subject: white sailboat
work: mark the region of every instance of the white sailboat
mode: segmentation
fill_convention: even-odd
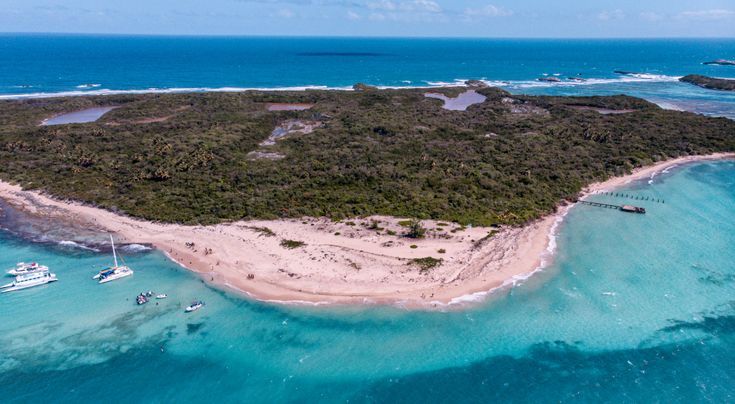
[[[20,290],[53,282],[58,280],[55,274],[51,273],[47,271],[35,272],[18,275],[12,283],[1,286],[0,287],[1,292],[3,293]]]
[[[112,235],[110,235],[110,238],[112,246],[113,256],[114,262],[114,266],[104,269],[94,276],[93,279],[98,280],[100,284],[105,283],[133,275],[133,271],[128,267],[124,265],[119,265],[118,262],[114,242]]]

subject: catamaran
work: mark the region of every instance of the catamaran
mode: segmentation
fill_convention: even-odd
[[[20,290],[53,282],[58,280],[55,274],[49,273],[47,269],[46,271],[29,273],[18,275],[12,283],[0,286],[0,289],[3,293]]]
[[[128,267],[124,265],[119,265],[118,262],[113,238],[110,234],[110,238],[112,246],[113,256],[114,262],[114,266],[104,269],[94,276],[93,279],[98,280],[100,284],[105,283],[119,279],[125,277],[133,275],[133,271]]]
[[[31,263],[20,262],[16,264],[16,267],[9,270],[7,272],[8,275],[16,276],[26,274],[38,272],[46,272],[50,269],[47,266],[41,265],[35,262]]]

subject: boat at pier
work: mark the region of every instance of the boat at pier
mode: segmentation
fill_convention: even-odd
[[[632,213],[644,214],[646,213],[646,209],[641,207],[638,207],[630,205],[624,205],[620,207],[620,211]]]

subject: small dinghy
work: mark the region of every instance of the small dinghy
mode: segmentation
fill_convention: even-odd
[[[185,308],[185,312],[193,312],[199,309],[206,304],[202,301],[194,301],[193,303]]]
[[[136,301],[138,305],[142,305],[148,302],[149,300],[145,293],[141,293],[136,297]]]

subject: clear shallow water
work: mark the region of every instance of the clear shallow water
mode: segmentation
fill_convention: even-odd
[[[349,88],[356,82],[392,87],[446,85],[469,79],[483,79],[516,93],[580,95],[626,94],[644,97],[665,106],[716,115],[735,117],[735,94],[702,89],[676,81],[678,77],[693,73],[722,77],[735,77],[735,67],[701,65],[706,61],[720,58],[735,59],[735,39],[601,40],[429,39],[291,38],[102,36],[78,35],[34,35],[2,34],[0,38],[0,99],[17,97],[147,91],[185,91],[214,89],[279,88]],[[557,75],[562,79],[577,75],[590,80],[584,83],[543,83],[535,80],[545,75]],[[635,76],[615,75],[614,70],[624,70],[643,74]]]
[[[156,252],[127,254],[128,263],[136,270],[134,277],[99,286],[89,277],[110,258],[106,255],[72,248],[25,242],[7,232],[0,233],[0,267],[10,267],[18,260],[36,259],[51,266],[61,279],[58,283],[0,297],[0,397],[9,402],[38,402],[52,398],[57,402],[173,402],[301,402],[306,401],[349,402],[437,402],[504,401],[715,402],[732,401],[735,388],[735,233],[735,162],[690,165],[627,187],[625,193],[665,199],[665,203],[631,201],[648,209],[646,216],[584,206],[573,207],[559,232],[557,261],[541,275],[470,310],[451,312],[411,312],[385,307],[335,308],[283,307],[252,302],[210,288]],[[133,296],[148,289],[169,294],[169,299],[137,308]],[[186,316],[182,308],[194,297],[207,301],[207,307]],[[631,200],[597,194],[593,200],[623,203]]]

